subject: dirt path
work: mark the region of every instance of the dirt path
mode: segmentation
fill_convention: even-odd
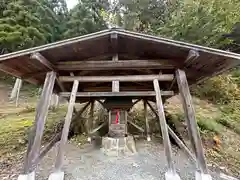
[[[137,143],[138,152],[136,155],[120,157],[113,157],[105,156],[100,150],[92,148],[92,146],[86,145],[82,150],[72,144],[68,144],[65,148],[67,152],[67,157],[65,157],[64,166],[64,170],[66,174],[66,180],[92,180],[90,179],[99,180],[118,180],[122,179],[127,180],[155,180],[164,179],[164,174],[166,171],[166,163],[163,146],[159,143],[150,142],[142,141]],[[189,160],[181,150],[174,149],[174,160],[176,168],[180,175],[183,180],[187,180],[194,179],[195,167],[194,163]],[[40,165],[37,173],[38,179],[42,180],[47,178],[52,170],[53,169],[54,159],[56,152],[56,147],[49,152]],[[214,177],[215,180],[220,178]]]

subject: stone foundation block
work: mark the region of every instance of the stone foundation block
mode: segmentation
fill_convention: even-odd
[[[64,172],[62,171],[57,171],[59,172],[55,172],[51,173],[48,179],[49,180],[64,180]]]
[[[165,180],[181,180],[179,175],[177,173],[167,172],[165,174]]]
[[[35,180],[35,172],[34,171],[28,174],[25,174],[19,175],[18,180]]]
[[[137,152],[136,149],[135,142],[133,136],[130,136],[126,137],[119,137],[115,138],[109,137],[103,137],[102,140],[102,146],[101,150],[105,153],[104,154],[111,156],[115,156],[129,154],[134,154]]]
[[[195,179],[198,180],[212,180],[212,178],[210,174],[204,174],[198,171],[196,171],[195,174]]]

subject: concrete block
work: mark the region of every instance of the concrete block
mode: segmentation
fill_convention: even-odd
[[[134,138],[131,136],[127,136],[129,137],[120,137],[116,138],[108,137],[103,137],[102,140],[102,147],[101,149],[104,153],[105,154],[109,156],[112,156],[127,155],[125,154],[129,155],[133,154],[137,152],[136,150]]]
[[[35,171],[32,172],[28,174],[23,174],[19,175],[18,180],[35,180]]]
[[[165,180],[181,180],[179,175],[176,173],[170,172],[166,172],[165,175]]]
[[[195,179],[198,180],[212,180],[212,178],[210,174],[204,174],[198,171],[196,171],[195,174]]]
[[[88,137],[87,140],[89,142],[91,142],[91,137]]]
[[[151,141],[151,137],[149,136],[147,136],[147,141]]]
[[[48,179],[49,180],[64,180],[64,172],[62,171],[57,171],[59,172],[55,172],[51,173]]]

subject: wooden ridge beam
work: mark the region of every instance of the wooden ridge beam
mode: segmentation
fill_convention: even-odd
[[[177,63],[172,60],[158,59],[160,60],[123,60],[113,61],[109,60],[105,61],[77,61],[59,62],[55,67],[59,70],[113,70],[120,69],[118,70],[131,69],[141,69],[139,68],[146,69],[160,69],[158,68],[165,69],[175,69],[173,68],[177,66]]]
[[[115,97],[117,96],[122,97],[133,96],[131,97],[146,96],[154,96],[156,95],[155,91],[127,91],[129,92],[125,91],[127,92],[78,92],[76,95],[76,97]],[[161,95],[164,96],[173,96],[174,94],[174,92],[172,91],[161,91]],[[71,93],[69,92],[63,92],[59,94],[61,95],[60,96],[66,97],[70,97]]]
[[[73,76],[75,77],[67,76],[59,76],[59,80],[65,82],[74,82],[72,81],[77,80],[80,82],[110,82],[114,81],[127,82],[135,82],[133,81],[139,82],[143,82],[152,81],[155,79],[157,79],[159,81],[172,81],[174,77],[174,75],[172,74],[160,74],[162,75],[156,74],[158,75],[137,75],[113,76]]]

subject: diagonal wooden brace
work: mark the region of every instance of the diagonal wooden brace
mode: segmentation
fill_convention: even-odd
[[[156,100],[158,113],[161,129],[162,133],[163,141],[165,152],[166,157],[168,166],[168,170],[165,175],[165,179],[167,180],[169,179],[180,180],[180,178],[177,173],[175,169],[172,157],[172,152],[171,145],[168,132],[168,129],[165,116],[164,109],[162,101],[160,88],[159,84],[158,79],[155,79],[153,82],[155,93],[156,91]]]
[[[24,174],[32,174],[32,172],[34,172],[35,167],[33,167],[35,159],[39,158],[40,147],[44,129],[44,125],[47,118],[48,111],[50,104],[51,95],[54,87],[56,75],[56,73],[52,71],[47,73],[46,76],[42,92],[36,111],[35,121],[31,131],[29,135],[29,140],[26,158],[24,164]]]

